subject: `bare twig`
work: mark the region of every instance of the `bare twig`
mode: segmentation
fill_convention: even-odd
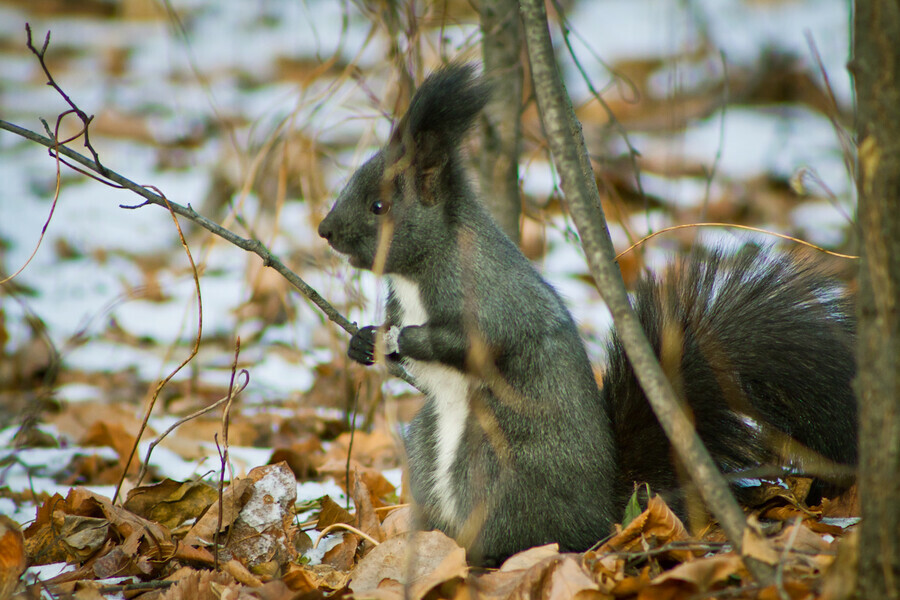
[[[784,586],[784,569],[801,527],[802,517],[797,517],[793,519],[793,529],[786,542],[776,568],[774,583],[778,594],[781,600],[790,600],[790,596]]]
[[[318,544],[327,534],[336,529],[343,529],[349,531],[358,535],[375,546],[377,546],[381,544],[376,540],[356,527],[343,523],[335,523],[328,526],[322,530],[313,545],[313,548],[317,548]]]
[[[138,478],[139,482],[145,476],[148,463],[153,449],[167,437],[170,433],[183,424],[189,421],[197,418],[228,402],[234,396],[238,395],[246,388],[249,383],[249,374],[246,370],[242,370],[240,374],[245,376],[245,379],[238,390],[231,389],[228,395],[207,406],[188,415],[180,419],[173,424],[149,444],[145,460]]]
[[[40,50],[36,49],[32,41],[32,32],[29,22],[25,25],[27,37],[26,46],[37,58],[41,67],[48,79],[47,84],[55,89],[71,108],[71,112],[77,115],[84,125],[81,133],[66,142],[58,142],[61,145],[84,135],[84,145],[90,151],[97,166],[96,171],[105,176],[106,168],[100,163],[98,154],[91,144],[89,138],[88,127],[95,115],[89,116],[77,106],[55,81],[46,64],[45,57],[50,41],[50,31],[48,30],[43,44]],[[60,119],[69,112],[70,111],[60,114]]]
[[[189,219],[212,233],[245,250],[256,254],[263,259],[263,264],[274,269],[315,305],[333,322],[353,336],[359,328],[343,316],[314,289],[287,267],[259,240],[243,238],[196,212],[190,205],[184,206],[170,201],[160,192],[151,186],[142,186],[102,165],[99,160],[99,155],[90,143],[88,129],[93,118],[79,108],[54,80],[44,60],[50,38],[49,30],[40,51],[33,46],[30,26],[26,24],[27,46],[37,57],[48,78],[48,82],[72,108],[58,115],[55,131],[51,131],[49,125],[42,120],[47,137],[0,119],[0,128],[45,146],[57,162],[57,172],[60,161],[81,173],[111,187],[132,191],[145,199],[142,203],[135,205],[119,205],[123,208],[134,209],[153,204],[163,207],[173,213]],[[83,126],[80,133],[64,141],[59,140],[58,134],[62,118],[73,112],[81,119]],[[85,139],[85,145],[93,157],[93,161],[64,145],[82,135]],[[388,361],[387,366],[390,373],[415,386],[413,380],[399,364]],[[60,155],[65,156],[100,175],[101,179],[61,159]]]
[[[832,88],[829,76],[826,70],[811,31],[807,29],[804,33],[810,51],[815,59],[816,63],[824,82],[826,94],[830,105],[830,111],[826,111],[826,115],[830,120],[838,138],[841,148],[842,156],[848,174],[854,182],[857,178],[856,161],[856,146],[852,134],[839,122],[840,109]]]
[[[710,223],[700,223],[684,224],[667,227],[647,235],[616,255],[614,260],[618,261],[623,256],[656,236],[672,231],[689,228],[710,227],[722,227],[739,229],[761,233],[776,237],[809,247],[826,254],[840,258],[851,259],[858,259],[858,256],[839,253],[827,250],[810,242],[795,237],[764,229],[745,225],[725,223]]]
[[[705,219],[710,200],[711,188],[721,160],[725,134],[725,125],[728,103],[729,105],[729,85],[727,61],[724,51],[720,50],[720,58],[723,70],[722,80],[723,82],[723,90],[722,105],[719,123],[718,139],[717,148],[711,167],[706,173],[706,179],[704,195],[704,199],[702,205],[701,218]]]
[[[125,463],[121,477],[117,485],[112,501],[115,503],[125,479],[128,469],[136,453],[143,433],[146,429],[149,419],[161,391],[175,375],[197,355],[202,337],[202,324],[203,320],[201,292],[197,268],[179,222],[168,200],[160,190],[152,186],[146,186],[156,192],[164,201],[171,214],[181,242],[191,266],[195,286],[198,305],[198,322],[197,333],[190,354],[166,377],[158,383],[149,403],[129,456]],[[138,486],[146,472],[146,462],[140,472],[137,482]]]
[[[274,269],[327,316],[333,322],[352,335],[358,331],[358,327],[343,316],[313,288],[282,263],[280,259],[258,240],[244,238],[225,228],[195,211],[190,204],[186,206],[165,199],[160,195],[110,169],[101,166],[89,158],[64,146],[58,146],[56,141],[6,121],[0,120],[0,129],[4,129],[51,149],[51,155],[56,156],[52,151],[57,150],[58,154],[65,156],[97,173],[101,173],[107,179],[103,183],[120,187],[141,196],[145,201],[137,205],[119,205],[123,208],[135,209],[151,204],[167,208],[176,214],[187,218],[205,229],[242,249],[253,253],[262,258],[264,265]],[[388,363],[387,367],[391,374],[415,385],[411,378],[401,366],[395,363]]]
[[[350,437],[348,445],[348,451],[345,469],[345,481],[347,492],[347,498],[346,507],[349,511],[350,493],[350,468],[352,451],[356,428],[356,422],[361,382],[357,387],[357,388],[353,403],[353,409],[350,417],[350,421],[349,425],[350,429]]]
[[[178,582],[171,580],[154,580],[154,581],[130,583],[126,584],[101,586],[96,590],[101,594],[114,594],[123,592],[157,590],[167,589]]]
[[[246,386],[249,382],[249,373],[242,369],[241,374],[246,376],[246,381],[239,391],[234,394],[234,386],[240,349],[240,337],[236,337],[235,352],[231,372],[231,376],[228,395],[226,399],[226,406],[223,411],[222,420],[223,446],[219,451],[221,462],[218,489],[219,499],[217,517],[217,525],[214,536],[214,567],[218,572],[219,566],[219,534],[222,528],[224,514],[223,497],[225,471],[227,467],[230,471],[230,464],[228,460],[228,437],[231,407],[234,399]],[[229,481],[234,481],[233,473],[229,473]],[[216,444],[218,450],[218,438]]]

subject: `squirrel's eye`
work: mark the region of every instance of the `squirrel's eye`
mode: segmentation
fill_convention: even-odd
[[[379,200],[375,200],[370,207],[371,212],[376,215],[381,215],[387,213],[390,209],[392,203]]]

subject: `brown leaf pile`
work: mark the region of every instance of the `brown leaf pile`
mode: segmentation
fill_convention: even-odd
[[[839,575],[826,576],[835,561],[835,545],[816,531],[818,509],[807,509],[807,520],[795,519],[767,535],[759,528],[747,530],[745,553],[778,565],[783,575],[778,587],[759,588],[750,578],[740,556],[715,540],[720,534],[714,531],[701,539],[692,536],[659,496],[651,497],[646,510],[597,548],[582,554],[560,553],[556,545],[534,548],[509,558],[497,571],[472,570],[467,564],[465,550],[437,531],[411,531],[408,506],[384,511],[384,497],[370,491],[364,470],[353,469],[350,487],[356,510],[351,513],[326,496],[320,500],[315,529],[340,535],[338,543],[325,553],[320,565],[307,565],[301,554],[311,545],[306,533],[295,524],[296,480],[285,462],[257,468],[219,492],[206,483],[166,481],[132,489],[122,506],[82,488],[75,488],[64,498],[56,494],[38,507],[36,519],[22,534],[8,518],[0,520],[0,597],[12,593],[25,566],[67,561],[78,568],[24,590],[35,595],[39,585],[55,594],[98,595],[117,591],[148,600],[234,597],[273,600],[346,596],[384,600],[446,600],[540,598],[545,600],[635,598],[642,600],[694,598],[726,592],[729,598],[817,598]],[[113,577],[125,579],[113,586],[103,581]],[[772,511],[772,498],[762,510]]]

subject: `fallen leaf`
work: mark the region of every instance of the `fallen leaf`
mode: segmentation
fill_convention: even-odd
[[[575,598],[586,600],[590,598],[609,598],[609,595],[601,592],[598,584],[574,556],[555,553],[540,561],[532,564],[528,568],[490,572],[472,580],[475,594],[471,596],[489,600],[528,600],[535,598],[550,600],[567,600]],[[545,548],[541,553],[547,552]]]
[[[199,518],[217,499],[217,490],[209,484],[199,481],[179,482],[166,478],[164,481],[151,485],[134,488],[128,492],[124,507],[136,514],[157,522],[171,529],[190,519]]]
[[[659,575],[650,582],[653,587],[669,582],[676,581],[692,584],[695,593],[703,593],[714,589],[736,575],[742,575],[745,571],[741,557],[733,553],[729,553],[693,560],[679,565]]]
[[[748,519],[743,532],[742,547],[742,554],[747,557],[751,557],[771,565],[777,564],[779,560],[779,554],[762,532],[755,517],[752,514]]]
[[[447,581],[464,578],[468,572],[465,556],[465,550],[458,546],[455,541],[438,531],[416,532],[410,536],[400,536],[386,540],[361,559],[351,576],[350,589],[358,596],[367,596],[379,588],[379,584],[386,579],[391,579],[408,588],[408,600],[421,600],[430,590]]]
[[[219,532],[223,531],[233,523],[245,501],[244,496],[252,486],[253,482],[245,477],[234,481],[223,490],[221,504],[218,502],[214,503],[189,531],[183,539],[183,543],[194,546],[212,546],[219,524],[219,514],[221,505],[221,528]]]
[[[808,585],[801,581],[793,580],[787,580],[778,586],[772,585],[760,590],[757,596],[757,600],[786,600],[787,597],[791,600],[801,600],[811,598],[811,591]]]
[[[315,578],[304,566],[295,564],[290,564],[282,579],[290,590],[303,594],[310,592],[316,589]]]
[[[113,481],[119,479],[124,468],[124,461],[128,459],[136,440],[136,436],[131,434],[121,425],[117,423],[100,420],[93,423],[81,439],[81,444],[85,446],[107,446],[113,448],[119,457],[120,462],[112,476]],[[140,468],[140,460],[135,456],[128,466],[127,472],[132,475],[137,474]]]
[[[831,544],[815,533],[803,523],[788,526],[775,537],[771,541],[777,552],[783,552],[786,548],[793,552],[797,552],[807,554],[812,554],[827,553],[831,552]]]
[[[341,465],[345,465],[347,460],[352,436],[352,454],[351,459],[357,461],[361,466],[373,468],[379,472],[384,469],[397,467],[399,463],[397,443],[392,436],[380,429],[376,429],[370,433],[357,430],[343,433],[334,440],[324,458],[323,463],[329,463],[334,462]]]
[[[392,510],[386,515],[381,525],[384,532],[385,539],[408,533],[412,530],[412,510],[410,506],[402,506],[402,507]]]
[[[499,571],[509,571],[527,569],[551,557],[558,556],[559,552],[558,544],[554,543],[528,549],[513,555],[506,560],[500,567]]]
[[[297,484],[292,472],[285,463],[256,467],[250,471],[247,478],[254,483],[247,492],[246,499],[231,527],[228,544],[225,549],[230,555],[250,567],[273,561],[281,568],[296,557],[296,551],[293,545],[294,530],[293,523],[293,510],[296,499]]]
[[[350,573],[338,570],[330,565],[323,564],[307,567],[306,572],[313,581],[316,588],[328,591],[338,591],[347,588],[350,578]]]
[[[354,517],[344,508],[335,502],[331,497],[326,495],[320,500],[321,508],[317,521],[316,528],[320,531],[333,524],[338,523],[350,524],[355,521]]]
[[[352,459],[349,464],[349,472],[351,476],[356,471],[369,490],[372,504],[377,508],[385,505],[382,499],[395,493],[396,489],[383,475],[379,470],[365,466]],[[351,496],[351,492],[347,490],[347,463],[345,459],[340,461],[334,460],[327,461],[317,470],[320,475],[331,475],[339,486]]]
[[[17,587],[21,575],[27,566],[23,533],[15,522],[4,515],[0,515],[0,599],[4,600],[10,597]]]
[[[358,547],[359,547],[359,537],[351,533],[347,532],[342,534],[342,541],[327,551],[322,558],[322,563],[331,565],[336,569],[349,572],[353,568]]]
[[[835,499],[823,499],[821,506],[822,516],[826,517],[843,518],[859,516],[860,512],[860,504],[858,494],[858,486],[855,484]]]
[[[622,530],[605,543],[599,549],[586,553],[586,560],[594,560],[603,555],[613,551],[645,551],[644,544],[649,544],[650,548],[656,548],[671,542],[691,540],[690,536],[680,519],[670,509],[658,494],[649,499],[647,509],[632,521]],[[681,562],[687,561],[694,557],[690,550],[680,550],[676,549],[667,551],[668,556]]]
[[[231,575],[238,582],[244,585],[252,587],[261,587],[263,582],[249,571],[243,564],[236,560],[233,559],[228,561],[221,567],[223,571]]]
[[[352,498],[356,507],[356,525],[358,529],[372,538],[377,542],[382,542],[386,538],[383,529],[382,531],[381,523],[376,514],[372,502],[372,497],[367,486],[362,480],[358,472],[354,471],[351,476],[353,484],[353,489]]]
[[[240,591],[239,587],[232,576],[227,573],[221,572],[203,570],[205,571],[194,571],[183,577],[160,596],[160,600],[223,600],[227,598],[237,598]]]

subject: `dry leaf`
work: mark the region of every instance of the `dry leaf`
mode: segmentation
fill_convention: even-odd
[[[232,576],[224,572],[208,571],[194,571],[182,578],[162,595],[160,600],[224,600],[229,597],[238,598],[239,588]],[[226,594],[226,589],[231,594]]]
[[[512,571],[530,568],[548,558],[558,556],[559,552],[558,544],[554,543],[536,547],[515,554],[507,559],[500,567],[500,571]]]
[[[236,560],[229,560],[222,566],[222,570],[231,575],[238,582],[244,585],[252,587],[261,587],[263,582],[249,571],[243,564]]]
[[[468,572],[465,557],[465,550],[458,546],[455,541],[438,531],[416,532],[407,538],[402,536],[389,539],[375,548],[360,560],[351,576],[350,587],[355,595],[368,596],[379,588],[380,583],[387,578],[409,587],[409,600],[421,600],[430,590],[447,581],[464,578]]]
[[[803,600],[811,597],[811,590],[804,582],[796,580],[786,580],[779,586],[772,585],[762,589],[758,592],[757,600],[785,600],[788,598],[791,600]]]
[[[60,413],[48,416],[48,421],[56,427],[60,433],[71,439],[83,439],[95,423],[102,421],[108,423],[112,423],[121,428],[133,439],[141,428],[141,419],[137,417],[134,409],[117,403],[80,402],[67,404]],[[144,434],[145,439],[157,435],[152,428],[148,428]]]
[[[121,475],[121,470],[130,454],[135,443],[136,436],[132,435],[121,425],[117,423],[100,420],[93,423],[81,439],[81,444],[85,446],[108,446],[115,450],[121,461],[113,478],[116,481]],[[134,475],[139,471],[140,461],[135,457],[128,466],[128,473]]]
[[[171,529],[190,519],[199,518],[210,505],[217,500],[217,490],[205,482],[177,482],[167,478],[164,481],[151,485],[134,488],[128,492],[124,507],[136,514],[158,522]]]
[[[167,528],[138,516],[121,507],[113,505],[109,499],[82,488],[71,489],[66,499],[56,495],[39,508],[35,521],[26,531],[26,546],[34,564],[45,564],[50,561],[64,560],[70,562],[85,563],[83,567],[96,577],[111,574],[122,576],[134,575],[149,576],[174,555],[176,547]],[[59,579],[70,580],[75,575],[64,574],[71,577]]]
[[[245,501],[245,497],[253,483],[250,479],[244,478],[233,481],[228,487],[223,490],[221,504],[222,510],[221,527],[222,532],[233,523]],[[213,544],[219,521],[220,504],[216,501],[190,530],[184,538],[183,543],[194,546],[209,546]]]
[[[348,511],[326,495],[320,500],[321,508],[317,521],[316,528],[320,531],[333,524],[338,523],[350,524],[355,521],[354,517]]]
[[[835,499],[823,499],[821,507],[823,517],[829,517],[842,518],[859,516],[860,512],[860,506],[858,494],[858,486],[855,484]]]
[[[745,570],[741,557],[733,553],[729,553],[693,560],[679,565],[663,573],[651,581],[651,586],[655,587],[674,581],[688,583],[693,586],[693,593],[701,593],[709,591],[726,582],[733,576],[743,574]]]
[[[402,507],[392,510],[385,517],[381,525],[384,532],[385,539],[408,533],[412,530],[413,521],[412,510],[410,506],[402,506]]]
[[[488,573],[478,578],[473,582],[475,594],[473,596],[487,600],[515,599],[528,600],[535,598],[550,600],[568,600],[574,598],[585,600],[589,598],[609,598],[608,594],[602,593],[597,583],[574,556],[555,553],[525,569],[513,570],[504,570]]]
[[[254,468],[248,473],[248,477],[253,483],[246,496],[246,500],[232,526],[226,552],[250,567],[273,561],[281,567],[296,557],[296,550],[293,545],[294,530],[293,523],[293,509],[296,498],[297,484],[292,472],[285,463],[266,465]]]
[[[377,542],[382,542],[386,538],[380,522],[374,510],[370,492],[357,471],[354,471],[351,476],[353,484],[353,493],[352,498],[356,506],[356,514],[357,518],[356,525],[358,529],[374,539]]]
[[[352,459],[349,464],[350,475],[357,472],[369,490],[372,504],[377,508],[386,505],[381,499],[394,494],[396,489],[382,474],[379,470],[365,466]],[[328,461],[318,468],[318,474],[323,475],[332,475],[335,481],[349,495],[353,495],[347,489],[347,463],[345,459],[340,461],[332,460]]]
[[[318,437],[308,436],[304,440],[292,444],[288,447],[276,447],[269,460],[270,465],[282,461],[288,464],[299,482],[310,478],[316,473],[323,460],[321,442]]]
[[[343,533],[341,542],[340,542],[325,553],[322,559],[322,563],[330,565],[336,569],[349,572],[353,568],[358,547],[359,547],[359,538],[356,534],[349,533]]]
[[[356,461],[365,467],[375,468],[379,472],[384,469],[396,467],[398,463],[398,454],[396,440],[382,430],[376,430],[370,433],[359,431],[352,432],[352,455],[351,459]],[[322,462],[328,463],[333,462],[342,465],[346,464],[351,437],[351,432],[344,432],[333,441]]]
[[[574,598],[585,600],[596,598],[609,597],[600,592],[598,584],[593,580],[582,566],[580,562],[571,556],[568,556],[554,566],[549,580],[545,579],[543,597],[549,600],[566,600]],[[523,599],[529,596],[523,595]]]
[[[302,565],[290,564],[282,579],[290,590],[303,594],[310,592],[316,589],[315,577]]]
[[[593,560],[612,551],[620,551],[639,552],[645,550],[644,544],[648,544],[652,548],[658,547],[671,542],[690,540],[691,538],[680,519],[672,512],[660,496],[656,494],[648,502],[648,508],[612,538],[602,545],[598,550],[587,553],[586,560]],[[688,550],[670,550],[667,554],[672,558],[681,562],[690,560],[694,555]]]
[[[330,565],[324,564],[310,566],[306,568],[307,575],[313,580],[315,588],[330,591],[342,590],[348,586],[350,578],[350,573],[338,570]]]
[[[815,533],[803,523],[787,527],[776,536],[771,541],[777,551],[781,552],[786,548],[794,552],[798,552],[806,554],[810,554],[831,553],[831,544]]]
[[[751,515],[748,520],[743,532],[742,547],[742,553],[744,556],[751,557],[771,565],[777,564],[779,557],[779,553],[775,551],[772,545],[762,532],[755,517]]]
[[[27,566],[25,552],[24,537],[18,525],[6,516],[0,514],[0,600],[5,600],[11,596],[18,584],[19,578]]]

